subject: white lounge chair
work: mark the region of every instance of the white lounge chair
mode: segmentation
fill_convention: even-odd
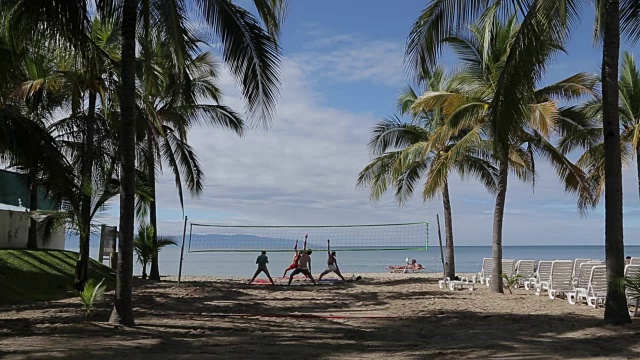
[[[541,295],[542,291],[548,289],[549,276],[550,276],[552,261],[539,261],[535,279],[533,279],[533,287],[537,296]]]
[[[515,260],[509,259],[503,259],[502,262],[502,273],[507,275],[510,276],[514,273],[515,265]]]
[[[584,259],[580,258],[574,260],[574,264],[572,274],[572,280],[574,284],[576,283],[579,276],[580,268],[581,264],[585,263],[590,261],[590,259]]]
[[[596,266],[602,266],[601,262],[590,262],[592,261],[581,264],[579,268],[579,276],[574,283],[574,289],[566,294],[567,295],[567,299],[570,304],[577,304],[580,297],[586,300],[586,295],[588,287],[589,280],[591,273],[591,269]]]
[[[463,277],[459,280],[450,280],[449,283],[449,289],[453,291],[454,290],[459,289],[461,290],[467,287],[469,291],[473,291],[475,287],[474,282],[470,280],[466,277]]]
[[[629,264],[632,265],[639,265],[640,263],[640,257],[632,257],[630,260]]]
[[[608,282],[606,270],[606,266],[599,265],[593,267],[591,271],[587,288],[587,291],[583,298],[584,298],[589,306],[596,308],[601,304],[605,304]],[[582,297],[578,294],[578,300]]]
[[[590,273],[591,268],[596,265],[605,265],[604,261],[596,260],[591,260],[584,262],[581,261],[581,264],[576,267],[574,265],[574,273],[572,278],[572,282],[574,286],[574,288],[581,288],[585,287],[588,280]],[[577,284],[580,278],[586,279],[583,282],[585,285],[581,287],[578,286]],[[587,270],[587,274],[582,274],[583,269]],[[590,264],[593,266],[584,267],[585,264]],[[575,259],[578,261],[583,259]]]
[[[483,261],[481,270],[478,274],[478,278],[481,284],[486,283],[487,279],[491,277],[493,269],[493,262],[492,258],[483,258]]]
[[[640,293],[631,290],[627,288],[625,291],[627,298],[629,304],[634,304],[634,310],[629,312],[631,316],[635,316],[638,314],[638,310],[640,305]],[[625,266],[624,276],[626,280],[628,278],[633,278],[637,277],[640,272],[640,265],[630,264]]]
[[[557,260],[552,262],[551,270],[549,279],[548,290],[548,295],[550,299],[554,299],[558,295],[566,293],[573,290],[572,277],[572,273],[574,265],[574,261],[566,260]]]
[[[506,274],[509,276],[513,275],[515,261],[511,259],[503,259],[502,262],[502,274]],[[490,283],[492,280],[492,276],[488,276],[485,280],[486,285],[490,287]]]
[[[535,260],[517,260],[515,267],[515,274],[521,276],[518,282],[517,286],[524,286],[525,281],[533,277],[535,273]]]

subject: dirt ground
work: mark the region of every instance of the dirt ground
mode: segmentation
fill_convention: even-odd
[[[602,321],[603,309],[594,309],[584,305],[571,305],[565,300],[551,300],[520,289],[512,295],[491,294],[484,285],[473,291],[453,291],[439,289],[434,274],[364,274],[360,281],[319,285],[274,286],[247,285],[240,279],[189,277],[178,288],[172,278],[159,284],[138,281],[134,293],[136,325],[127,329],[107,324],[110,309],[109,301],[102,302],[89,322],[85,321],[78,299],[71,299],[30,305],[0,308],[0,359],[60,358],[71,359],[151,358],[156,359],[375,359],[488,358],[511,359],[640,359],[640,319],[635,319],[632,325],[621,327],[605,326]]]

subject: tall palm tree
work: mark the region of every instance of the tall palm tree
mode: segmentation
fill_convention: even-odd
[[[577,22],[581,3],[575,0],[534,0],[526,2],[514,0],[503,1],[495,0],[472,1],[466,0],[433,0],[426,7],[413,25],[407,42],[406,61],[418,72],[425,65],[433,66],[438,58],[443,41],[450,33],[479,19],[494,21],[496,15],[508,15],[517,9],[523,17],[523,25],[513,45],[512,55],[505,65],[511,70],[525,75],[529,69],[532,80],[538,78],[545,63],[537,58],[544,46],[545,38],[554,37],[562,44]],[[596,0],[595,33],[602,46],[602,70],[604,107],[603,112],[603,133],[605,137],[606,189],[605,198],[605,249],[608,275],[610,279],[622,279],[624,268],[624,252],[622,218],[622,180],[619,125],[617,105],[618,101],[618,91],[617,87],[620,34],[632,40],[640,38],[639,26],[640,10],[636,1]],[[625,298],[620,290],[611,285],[608,291],[604,317],[607,322],[618,324],[630,322]],[[540,66],[531,68],[517,63],[530,58]]]
[[[442,196],[444,213],[446,245],[445,274],[451,278],[455,278],[455,261],[452,214],[449,190],[449,172],[456,170],[463,176],[469,174],[480,179],[490,191],[495,190],[497,170],[493,163],[487,142],[478,138],[477,133],[464,128],[453,131],[443,128],[445,121],[441,108],[428,111],[419,111],[412,114],[412,122],[404,122],[396,117],[384,119],[374,127],[369,145],[372,155],[376,156],[359,174],[357,182],[359,186],[369,186],[372,200],[379,200],[390,185],[394,187],[397,201],[402,205],[412,196],[416,184],[422,177],[426,177],[422,194],[425,201],[438,195]],[[446,91],[449,84],[442,69],[438,68],[433,73],[422,77],[423,91]],[[398,105],[402,114],[409,113],[417,98],[416,92],[410,86],[398,97]],[[439,132],[448,134],[444,138]]]
[[[278,85],[279,48],[276,39],[268,34],[248,11],[226,0],[211,1],[199,0],[189,8],[200,10],[203,19],[214,31],[220,41],[223,59],[242,86],[242,92],[249,111],[264,120],[268,120],[274,108]],[[135,184],[135,50],[137,9],[134,0],[124,0],[122,15],[122,30],[123,44],[121,60],[122,85],[120,139],[121,168],[120,235],[120,255],[118,261],[118,277],[114,307],[111,317],[111,322],[130,325],[134,323],[131,302],[131,293],[133,226],[135,211],[135,199],[133,191]],[[186,54],[180,45],[187,19],[185,2],[177,1],[169,12],[161,8],[161,18],[169,21],[158,22],[173,41],[168,44],[177,44],[175,54],[178,59]],[[278,7],[272,5],[284,2],[275,0],[253,0],[267,26],[272,29],[279,24],[279,18],[276,14]],[[176,17],[165,16],[176,13]],[[272,15],[269,19],[265,14]]]
[[[591,94],[596,79],[586,74],[577,74],[558,83],[536,90],[535,83],[530,81],[528,72],[505,75],[508,70],[507,64],[512,56],[511,50],[520,28],[514,15],[504,23],[495,22],[489,27],[484,27],[480,24],[470,26],[468,33],[453,34],[445,40],[458,55],[462,62],[462,70],[453,81],[456,85],[452,90],[444,92],[426,92],[412,106],[417,110],[444,109],[450,126],[455,128],[462,125],[476,129],[482,136],[494,141],[494,156],[498,165],[497,187],[493,231],[493,274],[502,274],[502,232],[508,177],[514,157],[519,158],[523,166],[515,172],[523,180],[534,180],[536,155],[545,157],[550,161],[565,184],[566,190],[575,192],[582,191],[587,187],[583,172],[549,142],[549,137],[566,122],[571,114],[558,107],[555,100],[572,99]],[[490,288],[495,292],[503,292],[502,281],[493,281]],[[557,44],[548,41],[546,59],[558,48]],[[515,92],[518,96],[507,95],[507,88]],[[506,101],[497,100],[496,97],[503,97]]]
[[[183,43],[184,30],[188,25],[188,15],[197,14],[212,30],[215,40],[220,42],[222,58],[240,85],[249,112],[266,124],[273,113],[278,92],[278,72],[280,52],[276,36],[280,28],[286,6],[286,0],[254,0],[258,15],[263,19],[266,29],[246,10],[228,0],[197,0],[187,5],[186,1],[165,2],[156,0],[142,2],[151,5],[144,8],[154,11],[160,21],[151,21],[165,37],[167,46],[174,50],[177,68],[185,54]],[[120,60],[121,81],[120,102],[119,151],[121,160],[120,245],[118,263],[118,277],[115,294],[114,310],[111,317],[112,322],[130,325],[134,323],[131,299],[131,281],[133,262],[133,226],[135,214],[135,88],[136,34],[139,2],[131,0],[98,2],[97,12],[102,15],[106,13],[116,14],[121,23],[122,49]],[[87,36],[89,7],[86,1],[71,2],[63,0],[53,0],[37,6],[23,0],[8,0],[3,2],[1,11],[6,11],[8,26],[12,32],[11,40],[15,43],[34,38],[46,39],[48,46],[65,41],[77,51],[83,52],[92,45]]]
[[[155,185],[156,179],[156,171],[161,171],[163,160],[169,167],[174,176],[180,203],[183,208],[183,181],[192,195],[200,194],[203,187],[203,173],[195,153],[186,140],[188,132],[193,126],[200,125],[218,126],[230,129],[242,135],[244,120],[232,110],[220,103],[220,92],[215,83],[216,69],[208,52],[199,53],[187,63],[184,76],[175,76],[169,61],[164,61],[167,54],[163,54],[162,42],[154,43],[153,81],[147,81],[148,86],[140,87],[138,113],[144,130],[145,138],[141,140],[144,150],[139,159],[141,163],[139,167],[145,169],[151,201],[147,204],[149,215],[149,225],[157,229]],[[149,276],[151,280],[160,280],[157,254],[153,254],[151,261],[151,270]],[[152,241],[157,243],[157,231],[152,233]],[[209,105],[203,102],[214,102]]]
[[[576,163],[576,164],[587,170],[588,178],[592,188],[590,193],[579,195],[578,204],[581,211],[585,212],[598,205],[605,188],[604,147],[604,138],[602,130],[603,110],[602,98],[598,98],[575,107],[577,111],[593,121],[583,126],[576,126],[565,133],[559,143],[563,153],[569,153],[577,149],[585,150]],[[619,109],[621,129],[621,157],[623,164],[631,165],[634,155],[636,159],[635,165],[638,178],[638,188],[640,197],[640,70],[636,65],[634,56],[627,52],[623,52],[619,83]]]

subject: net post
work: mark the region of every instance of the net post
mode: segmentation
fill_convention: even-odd
[[[184,248],[186,235],[186,230],[188,218],[185,214],[182,242],[180,255],[179,266],[178,278],[177,282],[177,286],[180,286],[183,261]]]
[[[426,229],[425,250],[429,251],[429,223],[427,220],[425,223]]]

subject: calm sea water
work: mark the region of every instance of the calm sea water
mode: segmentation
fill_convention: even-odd
[[[439,247],[432,247],[427,251],[372,251],[338,252],[337,256],[339,265],[343,273],[365,273],[384,272],[387,265],[402,265],[407,257],[416,259],[430,272],[442,272]],[[185,248],[185,253],[182,274],[189,275],[241,276],[250,277],[255,270],[255,260],[259,253],[187,253]],[[525,259],[546,260],[583,258],[604,259],[604,246],[504,246],[503,257],[510,259]],[[461,246],[455,248],[456,268],[457,272],[479,272],[483,257],[491,257],[491,246]],[[177,245],[163,249],[159,256],[160,262],[161,275],[178,275],[180,249]],[[270,262],[269,267],[273,275],[281,274],[291,261],[292,253],[268,252]],[[327,255],[325,251],[315,251],[312,255],[312,269],[314,273],[324,270]],[[640,256],[640,246],[625,246],[625,255]],[[91,257],[97,258],[98,248],[91,248]],[[134,269],[136,274],[141,273],[141,268],[137,263]]]

